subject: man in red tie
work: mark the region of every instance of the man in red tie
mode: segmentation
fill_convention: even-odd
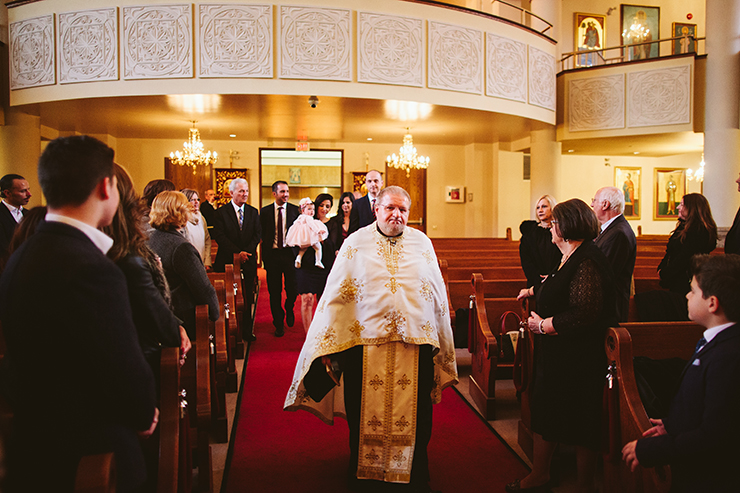
[[[262,258],[267,274],[267,280],[271,311],[275,329],[275,336],[280,337],[284,335],[284,322],[290,327],[294,326],[295,318],[293,309],[297,293],[295,278],[294,254],[291,248],[285,246],[285,237],[287,230],[293,223],[300,213],[300,208],[288,202],[290,194],[288,184],[284,181],[276,181],[272,186],[272,193],[275,199],[274,203],[264,207],[260,211],[260,218],[262,234]],[[281,302],[284,281],[286,296],[284,309]]]
[[[371,170],[367,172],[365,181],[368,193],[359,199],[357,199],[353,205],[350,215],[349,235],[361,228],[371,224],[376,221],[375,212],[375,203],[378,193],[384,186],[384,182],[382,176],[378,170]]]

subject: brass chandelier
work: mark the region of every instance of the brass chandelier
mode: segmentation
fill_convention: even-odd
[[[183,147],[183,151],[170,152],[170,159],[173,164],[192,168],[193,175],[196,174],[198,166],[204,166],[215,165],[217,161],[217,153],[209,151],[204,153],[204,146],[201,141],[199,131],[196,127],[196,121],[192,121],[193,126],[189,131],[188,141],[184,142]]]
[[[430,161],[429,157],[418,156],[417,151],[413,144],[413,139],[408,126],[407,131],[404,137],[402,146],[399,151],[399,155],[394,154],[387,156],[386,164],[392,167],[406,171],[408,178],[412,169],[427,169]]]

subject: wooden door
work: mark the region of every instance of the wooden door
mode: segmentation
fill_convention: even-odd
[[[409,177],[406,176],[406,171],[391,167],[386,164],[385,175],[385,186],[395,185],[403,188],[408,192],[411,197],[412,202],[409,217],[408,225],[426,233],[426,170],[412,170]]]
[[[165,157],[165,179],[172,181],[174,183],[177,190],[181,190],[185,188],[189,188],[197,191],[202,201],[204,199],[202,195],[208,189],[213,188],[212,173],[212,166],[199,166],[196,171],[196,174],[193,174],[192,168],[175,165],[171,163],[169,157]]]

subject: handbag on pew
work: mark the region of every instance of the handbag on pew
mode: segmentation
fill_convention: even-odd
[[[515,359],[516,349],[519,333],[519,328],[521,324],[521,317],[516,313],[512,311],[505,311],[500,318],[500,333],[497,337],[499,344],[500,351],[499,358],[499,362],[508,363],[513,363]],[[511,320],[515,323],[510,323]]]

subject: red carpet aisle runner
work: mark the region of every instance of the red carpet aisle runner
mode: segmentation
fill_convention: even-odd
[[[346,477],[349,450],[347,422],[338,418],[333,426],[328,426],[306,411],[287,412],[282,409],[305,333],[300,320],[300,299],[296,304],[296,324],[281,338],[274,337],[269,306],[269,297],[264,277],[264,271],[260,270],[261,286],[255,321],[256,341],[251,345],[245,374],[232,458],[227,476],[226,492],[257,492],[262,493],[347,492]],[[528,474],[526,469],[514,454],[510,452],[452,388],[444,390],[442,403],[434,407],[433,435],[429,447],[432,486],[445,492],[502,491],[505,483]]]

